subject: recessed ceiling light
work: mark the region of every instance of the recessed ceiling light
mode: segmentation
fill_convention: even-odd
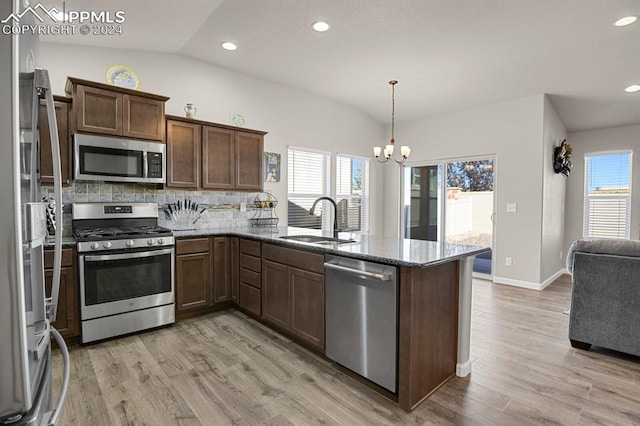
[[[625,92],[630,93],[640,92],[640,85],[638,84],[633,84],[635,85],[631,85],[625,88]]]
[[[615,26],[620,27],[629,25],[637,21],[638,17],[636,16],[627,16],[617,20],[614,24]]]
[[[329,24],[323,21],[318,21],[314,23],[313,23],[312,27],[315,31],[319,32],[323,32],[327,31],[330,27]]]
[[[221,47],[226,50],[233,51],[237,49],[237,45],[231,42],[223,42],[222,44],[221,42]]]

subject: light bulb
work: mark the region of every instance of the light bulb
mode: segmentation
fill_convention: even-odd
[[[385,146],[385,151],[388,151],[390,155],[392,155],[394,151],[394,145],[390,144]]]
[[[409,146],[401,146],[401,153],[404,158],[407,158],[410,154],[411,150]]]
[[[381,147],[374,147],[373,150],[374,155],[376,158],[380,156],[382,149]]]

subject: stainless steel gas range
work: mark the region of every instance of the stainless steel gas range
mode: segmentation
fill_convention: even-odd
[[[79,274],[82,334],[81,341],[85,343],[160,326],[175,322],[174,270],[174,238],[170,230],[157,225],[158,207],[156,203],[73,203],[73,230],[77,243]]]

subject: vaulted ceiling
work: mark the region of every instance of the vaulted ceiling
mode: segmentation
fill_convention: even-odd
[[[65,0],[65,10],[124,10],[126,15],[122,36],[45,36],[46,41],[176,53],[298,88],[354,106],[384,124],[390,123],[390,78],[399,80],[396,90],[396,121],[400,122],[542,93],[548,93],[567,129],[571,131],[635,124],[640,124],[640,92],[632,94],[623,91],[629,84],[640,84],[640,21],[626,27],[615,27],[612,22],[625,15],[640,15],[640,0],[190,0]],[[329,31],[317,34],[310,25],[320,19],[332,25]],[[239,47],[235,52],[219,48],[222,41],[232,41]],[[62,9],[62,0],[45,0],[40,3]]]

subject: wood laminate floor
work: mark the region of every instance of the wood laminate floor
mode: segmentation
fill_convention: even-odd
[[[541,292],[498,285],[479,280],[474,281],[472,328],[472,374],[466,378],[453,378],[412,413],[403,412],[392,402],[338,371],[328,363],[237,311],[226,311],[183,321],[171,327],[71,350],[71,382],[62,425],[282,425],[333,424],[352,425],[402,424],[530,425],[549,424],[576,425],[640,425],[640,359],[598,349],[589,353],[571,348],[567,336],[568,316],[562,314],[570,300],[570,281],[565,275]],[[58,352],[54,357],[56,378],[61,375],[61,358]]]

